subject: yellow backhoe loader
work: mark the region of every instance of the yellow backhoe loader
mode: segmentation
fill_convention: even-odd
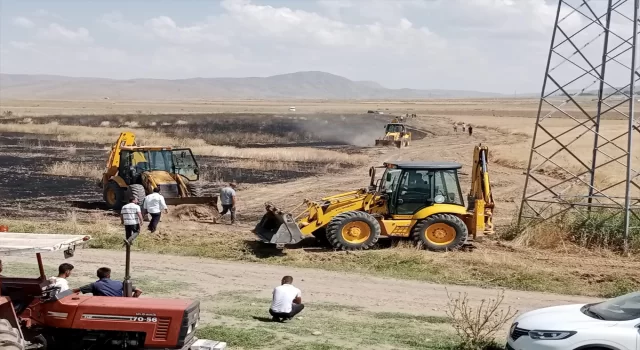
[[[199,167],[190,149],[186,148],[179,149],[163,146],[136,146],[135,135],[130,132],[123,132],[113,146],[106,164],[106,169],[99,184],[103,191],[103,197],[108,208],[118,210],[134,195],[141,203],[146,195],[151,193],[155,187],[159,187],[167,205],[194,204],[204,204],[217,205],[217,196],[203,196],[201,184],[197,182],[199,178]]]
[[[478,234],[488,235],[494,233],[492,218],[494,205],[487,167],[488,148],[481,145],[475,147],[471,187],[468,206],[464,205],[457,171],[463,166],[453,162],[387,162],[383,164],[383,177],[376,182],[376,167],[370,169],[371,182],[367,188],[323,198],[318,201],[304,200],[304,210],[297,215],[283,212],[270,203],[266,204],[266,213],[253,231],[263,242],[274,244],[281,248],[288,244],[294,244],[312,235],[319,240],[326,240],[337,250],[359,250],[372,248],[381,236],[411,238],[420,246],[433,251],[453,250],[470,244]]]
[[[385,126],[385,134],[383,138],[375,140],[375,146],[394,146],[400,148],[406,147],[410,144],[411,140],[411,132],[407,131],[405,124],[399,123],[390,123]]]

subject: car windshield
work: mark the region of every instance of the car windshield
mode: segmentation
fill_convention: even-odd
[[[594,304],[589,304],[582,308],[582,312],[588,316],[604,320],[613,321],[627,321],[640,318],[640,292],[635,292]]]

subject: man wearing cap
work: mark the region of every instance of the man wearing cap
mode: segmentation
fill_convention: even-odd
[[[235,182],[230,182],[228,186],[224,187],[220,190],[220,197],[222,208],[220,219],[228,212],[230,212],[231,220],[231,224],[235,224],[236,216],[236,194],[235,189],[237,185]]]

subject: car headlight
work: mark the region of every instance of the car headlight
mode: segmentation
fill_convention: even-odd
[[[537,330],[533,330],[528,332],[531,339],[538,340],[559,340],[566,339],[572,336],[578,332],[572,331],[557,331]]]

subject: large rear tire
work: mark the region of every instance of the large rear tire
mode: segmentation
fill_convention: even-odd
[[[459,217],[451,214],[435,214],[417,223],[412,230],[412,235],[414,240],[419,246],[424,247],[428,250],[433,251],[445,251],[458,249],[466,242],[468,235],[468,231],[467,227]]]
[[[105,202],[108,209],[115,210],[120,210],[124,204],[125,198],[125,189],[120,187],[116,182],[110,181],[104,190],[103,194],[103,198]]]
[[[201,183],[195,182],[190,182],[188,183],[187,184],[187,189],[190,197],[203,197],[204,195],[204,190]]]
[[[326,234],[327,238],[332,246],[336,249],[343,250],[365,250],[374,246],[377,242],[381,233],[381,228],[379,222],[371,215],[365,212],[357,211],[350,211],[335,216],[329,223],[327,227]]]
[[[25,344],[23,339],[21,339],[19,331],[13,327],[9,321],[5,319],[0,319],[0,349],[5,350],[25,350]]]
[[[140,184],[133,184],[129,186],[130,191],[130,195],[138,200],[139,204],[142,204],[143,201],[146,196],[146,192],[144,186]]]

